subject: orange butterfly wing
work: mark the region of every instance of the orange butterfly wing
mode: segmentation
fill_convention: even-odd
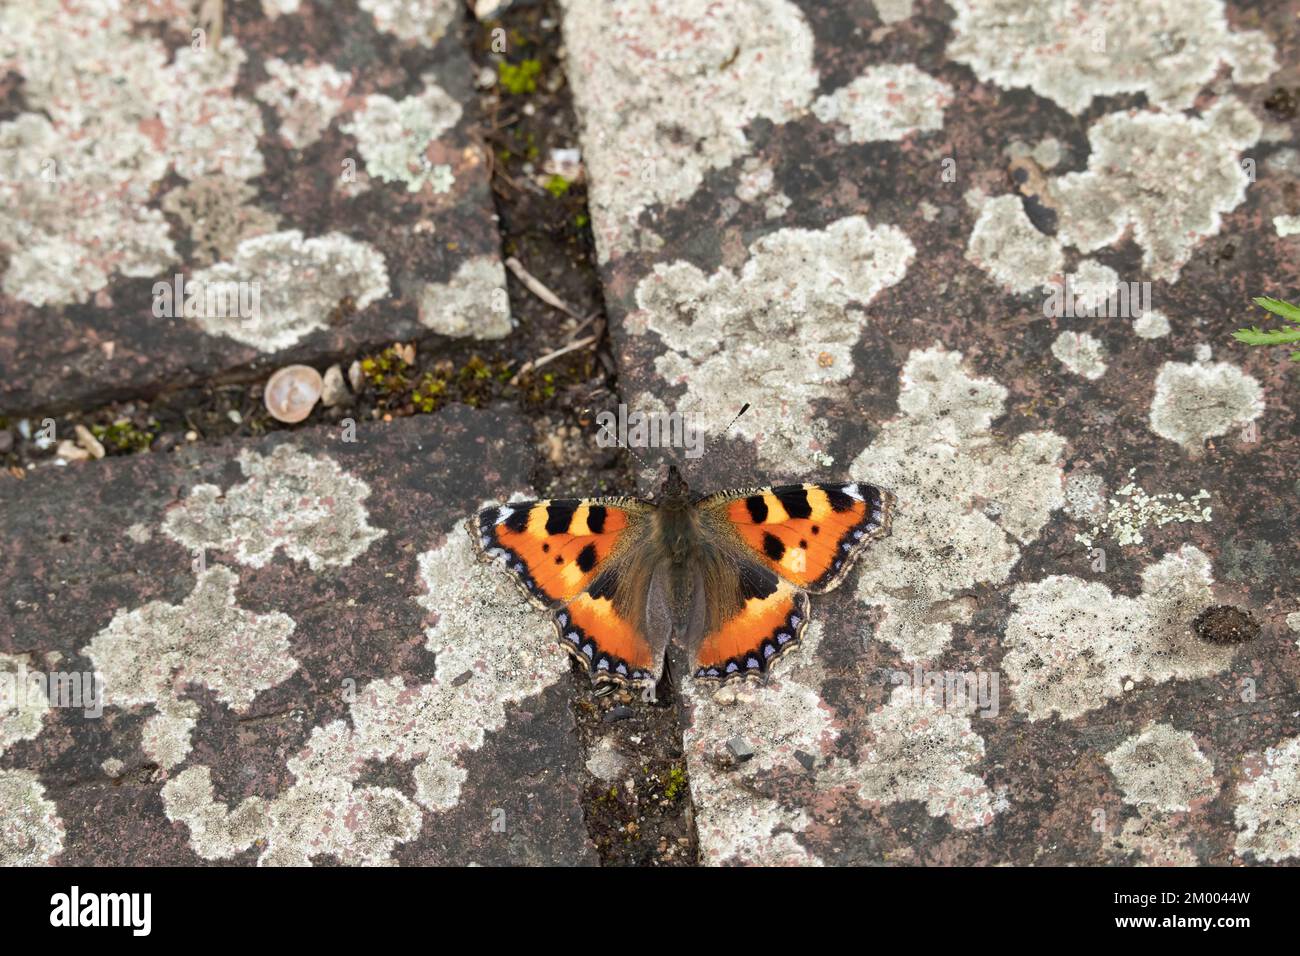
[[[874,486],[858,483],[833,485],[808,483],[720,494],[705,500],[725,507],[725,515],[730,526],[767,567],[796,586],[818,594],[829,591],[840,582],[870,540],[890,533],[894,496]]]
[[[636,682],[651,678],[658,670],[652,647],[636,625],[620,614],[613,601],[618,572],[617,557],[643,531],[648,505],[630,498],[592,498],[518,502],[483,510],[470,523],[471,534],[483,554],[504,563],[531,602],[553,612],[559,643],[588,669],[595,681]]]
[[[719,681],[766,673],[775,659],[798,643],[809,618],[807,592],[822,593],[837,586],[869,541],[889,533],[892,518],[893,496],[872,485],[854,484],[804,484],[718,493],[702,501],[699,507],[719,517],[747,554],[739,568],[741,609],[700,640],[695,652],[695,678]]]

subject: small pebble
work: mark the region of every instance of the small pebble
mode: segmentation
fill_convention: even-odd
[[[196,442],[199,437],[197,432],[192,430],[185,433],[185,437],[186,441],[191,442]]]
[[[727,741],[726,745],[729,753],[735,761],[740,762],[746,761],[750,759],[754,756],[754,750],[743,737],[737,736]]]
[[[353,361],[350,366],[348,372],[348,379],[354,393],[360,393],[364,387],[365,381],[364,373],[361,365],[359,361]]]
[[[350,397],[341,367],[336,364],[329,367],[324,373],[321,400],[326,407],[333,407],[344,403]]]
[[[610,723],[629,718],[633,716],[634,712],[632,708],[622,705],[617,705],[609,710],[603,717],[604,722]]]
[[[66,461],[78,461],[90,459],[90,453],[69,439],[60,440],[56,449],[56,456]]]
[[[231,409],[227,411],[227,417],[233,424],[238,425],[242,424],[243,419],[241,413],[237,410]]]
[[[88,452],[94,459],[102,459],[105,455],[105,450],[102,444],[84,424],[76,424],[74,428],[77,444]]]

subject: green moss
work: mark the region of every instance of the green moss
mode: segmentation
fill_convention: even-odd
[[[555,174],[548,179],[545,185],[545,189],[555,198],[559,198],[565,195],[569,190],[571,183],[561,175]]]
[[[577,213],[574,218],[574,223],[575,227],[581,230],[587,226],[590,220],[586,213]]]
[[[665,797],[671,800],[678,800],[686,791],[688,781],[684,767],[675,766],[668,772],[668,780],[664,790]]]
[[[498,68],[500,84],[505,91],[513,95],[530,94],[535,92],[537,88],[537,81],[541,75],[542,70],[540,60],[534,59],[527,59],[517,64],[512,64],[505,61],[498,61]]]
[[[119,419],[108,425],[92,425],[90,429],[93,435],[104,445],[106,452],[127,454],[147,451],[160,431],[160,425],[156,420],[150,419],[145,428],[139,428],[128,419]]]

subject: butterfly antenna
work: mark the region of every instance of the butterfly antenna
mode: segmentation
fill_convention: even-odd
[[[709,444],[701,456],[692,462],[688,463],[683,470],[687,471],[692,468],[705,458],[711,453],[719,442],[727,435],[738,420],[752,406],[746,402],[724,430],[718,433],[715,437]]]

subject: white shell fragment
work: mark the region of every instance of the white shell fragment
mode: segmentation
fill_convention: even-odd
[[[309,416],[322,395],[323,379],[315,369],[305,365],[290,365],[276,371],[268,381],[264,391],[264,403],[270,414],[279,421],[290,424],[301,422]]]

